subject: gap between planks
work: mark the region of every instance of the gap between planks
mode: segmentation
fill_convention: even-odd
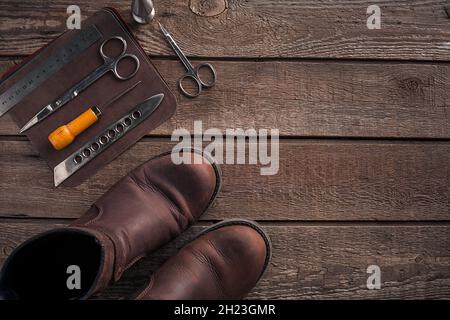
[[[365,58],[366,59],[347,58],[298,57],[243,57],[245,56],[237,57],[224,57],[196,56],[192,56],[186,55],[189,60],[200,62],[204,62],[205,60],[213,62],[299,62],[322,63],[334,63],[338,64],[341,63],[364,64],[401,64],[405,65],[410,64],[441,65],[450,65],[450,60],[420,60],[410,59],[409,60],[393,59],[387,60],[371,58],[373,59]],[[27,58],[29,55],[19,55],[15,56],[5,55],[0,55],[0,62],[9,62],[20,63],[20,60]],[[174,61],[179,61],[178,56],[174,55],[167,56],[159,55],[147,55],[151,60]]]
[[[408,221],[395,220],[389,221],[350,220],[348,221],[336,220],[327,220],[329,221],[313,220],[308,221],[304,220],[253,220],[262,226],[271,227],[281,227],[285,226],[290,227],[346,227],[393,227],[400,226],[404,227],[439,226],[450,226],[450,220],[440,220],[426,221],[424,220]],[[25,224],[29,223],[38,224],[69,224],[76,219],[58,218],[47,218],[43,217],[37,218],[23,217],[25,218],[8,216],[7,217],[0,216],[0,223],[10,223]],[[224,220],[216,219],[207,219],[205,220],[199,220],[190,226],[209,226]]]
[[[415,144],[438,143],[445,144],[450,142],[450,138],[408,137],[351,137],[329,136],[279,136],[281,143],[327,143],[348,143],[381,144],[389,143],[410,144]],[[160,134],[152,135],[148,134],[139,140],[141,142],[169,142],[172,136],[164,135],[158,135]],[[29,142],[29,139],[23,135],[0,135],[0,142],[18,142],[22,141]],[[221,139],[225,139],[228,137],[238,137],[236,136],[229,136],[223,135]],[[246,142],[250,142],[248,136],[246,136]],[[194,135],[190,135],[191,139],[194,140]],[[206,146],[209,141],[203,141]],[[270,143],[271,139],[269,135],[268,140]]]

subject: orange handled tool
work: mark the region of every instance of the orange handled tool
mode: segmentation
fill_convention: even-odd
[[[49,135],[48,139],[52,145],[57,151],[63,149],[72,143],[78,135],[85,131],[88,128],[97,121],[101,114],[101,111],[96,107],[92,107],[80,115],[69,123],[58,128]]]
[[[65,148],[73,142],[77,136],[83,132],[97,121],[101,115],[101,110],[96,107],[91,107],[86,111],[73,120],[69,123],[60,127],[55,130],[48,136],[48,140],[56,150],[60,150]],[[142,82],[140,81],[135,84],[121,93],[116,96],[107,103],[101,108],[103,108],[111,104],[132,90]]]

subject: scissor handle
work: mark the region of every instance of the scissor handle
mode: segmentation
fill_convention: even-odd
[[[183,94],[190,98],[194,98],[198,96],[199,96],[202,91],[202,84],[199,78],[194,74],[187,72],[184,76],[179,79],[178,84],[180,89]],[[188,91],[183,87],[183,82],[187,79],[192,79],[195,84],[196,84],[197,89],[198,90],[192,93]]]
[[[133,54],[126,54],[121,56],[115,61],[114,66],[113,72],[116,77],[121,80],[127,80],[135,76],[138,71],[140,67],[140,60]],[[135,63],[135,67],[133,71],[130,74],[126,75],[121,75],[118,70],[118,64],[125,59],[130,59],[134,61]]]
[[[127,43],[125,39],[123,37],[119,36],[112,36],[104,41],[101,45],[100,48],[100,53],[102,57],[105,61],[111,60],[115,60],[124,55],[127,49]],[[117,57],[111,57],[104,53],[104,46],[109,42],[114,40],[119,40],[122,44],[122,50],[121,54]]]
[[[213,87],[216,83],[217,79],[216,70],[211,64],[207,63],[202,63],[193,68],[189,68],[188,72],[184,76],[179,79],[178,83],[179,87],[183,94],[190,98],[194,98],[200,95],[202,88],[209,88]],[[192,93],[188,91],[183,87],[183,82],[187,79],[191,79],[196,85],[197,89],[198,90]],[[201,79],[200,72],[201,68],[208,68],[212,75],[212,81],[206,82]]]
[[[125,54],[127,47],[127,43],[125,39],[119,36],[112,36],[103,42],[100,48],[100,53],[106,64],[107,63],[111,63],[111,69],[114,74],[118,79],[123,80],[127,80],[135,76],[138,71],[140,67],[140,60],[135,55],[131,54]],[[112,57],[104,53],[104,46],[109,42],[114,40],[119,40],[122,44],[122,51],[118,57]],[[118,68],[118,64],[125,59],[132,59],[135,63],[135,68],[131,73],[127,75],[123,75],[119,73]]]
[[[212,87],[216,84],[217,78],[216,71],[214,67],[209,63],[202,63],[198,65],[194,68],[194,69],[196,76],[197,79],[203,87],[207,88],[211,88]],[[204,68],[209,69],[212,75],[212,78],[210,82],[204,82],[201,78],[200,73],[200,69],[201,69]]]

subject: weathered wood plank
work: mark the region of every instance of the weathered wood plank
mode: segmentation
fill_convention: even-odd
[[[268,271],[248,298],[295,299],[341,298],[350,299],[426,299],[450,298],[450,228],[446,226],[320,226],[264,226],[265,230],[270,234],[273,245],[273,257]],[[129,270],[121,281],[104,292],[101,297],[107,299],[115,299],[128,296],[145,282],[146,278],[204,227],[193,227],[179,238]],[[1,222],[0,227],[0,266],[11,251],[20,243],[32,235],[56,226],[52,224]],[[366,286],[367,277],[366,268],[374,264],[381,267],[381,290],[368,290]]]
[[[192,131],[194,120],[202,120],[204,129],[217,128],[224,130],[228,128],[279,128],[282,136],[318,136],[450,138],[450,65],[399,63],[301,62],[254,62],[214,61],[219,77],[219,82],[213,89],[207,90],[197,99],[188,99],[180,96],[176,82],[183,71],[179,61],[155,60],[157,67],[168,82],[171,89],[178,95],[179,107],[175,116],[152,133],[152,135],[169,135],[177,128],[186,128]],[[17,134],[18,128],[7,115],[0,119],[0,135]],[[0,72],[12,64],[0,62]]]
[[[167,0],[156,3],[157,17],[173,34],[186,53],[192,56],[225,57],[302,57],[444,60],[450,60],[450,18],[445,10],[448,0],[385,1],[380,4],[382,17],[380,30],[368,30],[366,9],[375,2],[367,0],[358,0],[342,2],[322,0],[318,1],[228,0],[201,1],[197,0]],[[63,0],[40,1],[32,0],[1,0],[0,5],[0,55],[30,54],[66,29],[67,7],[73,3]],[[161,37],[156,22],[146,26],[131,25],[144,48],[150,55],[173,55],[168,46]],[[97,1],[81,0],[77,2],[84,17],[105,6],[116,7],[129,24],[132,20],[130,14],[130,3],[118,0],[108,1]]]
[[[280,161],[278,174],[273,176],[260,176],[260,165],[223,165],[223,187],[216,204],[203,218],[207,220],[240,217],[262,220],[435,220],[450,220],[450,143],[409,143],[366,141],[339,141],[289,140],[280,142]],[[52,188],[52,173],[33,151],[27,141],[0,141],[0,216],[13,217],[39,217],[72,218],[78,217],[105,191],[129,171],[152,157],[171,148],[174,144],[166,140],[145,139],[104,168],[96,175],[76,188]]]

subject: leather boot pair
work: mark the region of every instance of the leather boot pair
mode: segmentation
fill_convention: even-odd
[[[131,172],[114,186],[91,207],[83,216],[67,227],[52,230],[31,238],[16,249],[6,261],[0,274],[0,299],[85,299],[99,292],[119,279],[125,271],[138,261],[178,236],[197,220],[209,208],[219,192],[221,177],[218,165],[206,155],[193,150],[184,152],[191,160],[191,164],[174,165],[169,152],[156,157]],[[138,299],[240,299],[251,290],[267,267],[271,250],[268,236],[254,223],[242,220],[230,220],[213,226],[200,235],[162,266],[150,279],[147,285],[132,297]],[[79,287],[73,286],[76,280],[69,285],[70,272],[79,272]]]

